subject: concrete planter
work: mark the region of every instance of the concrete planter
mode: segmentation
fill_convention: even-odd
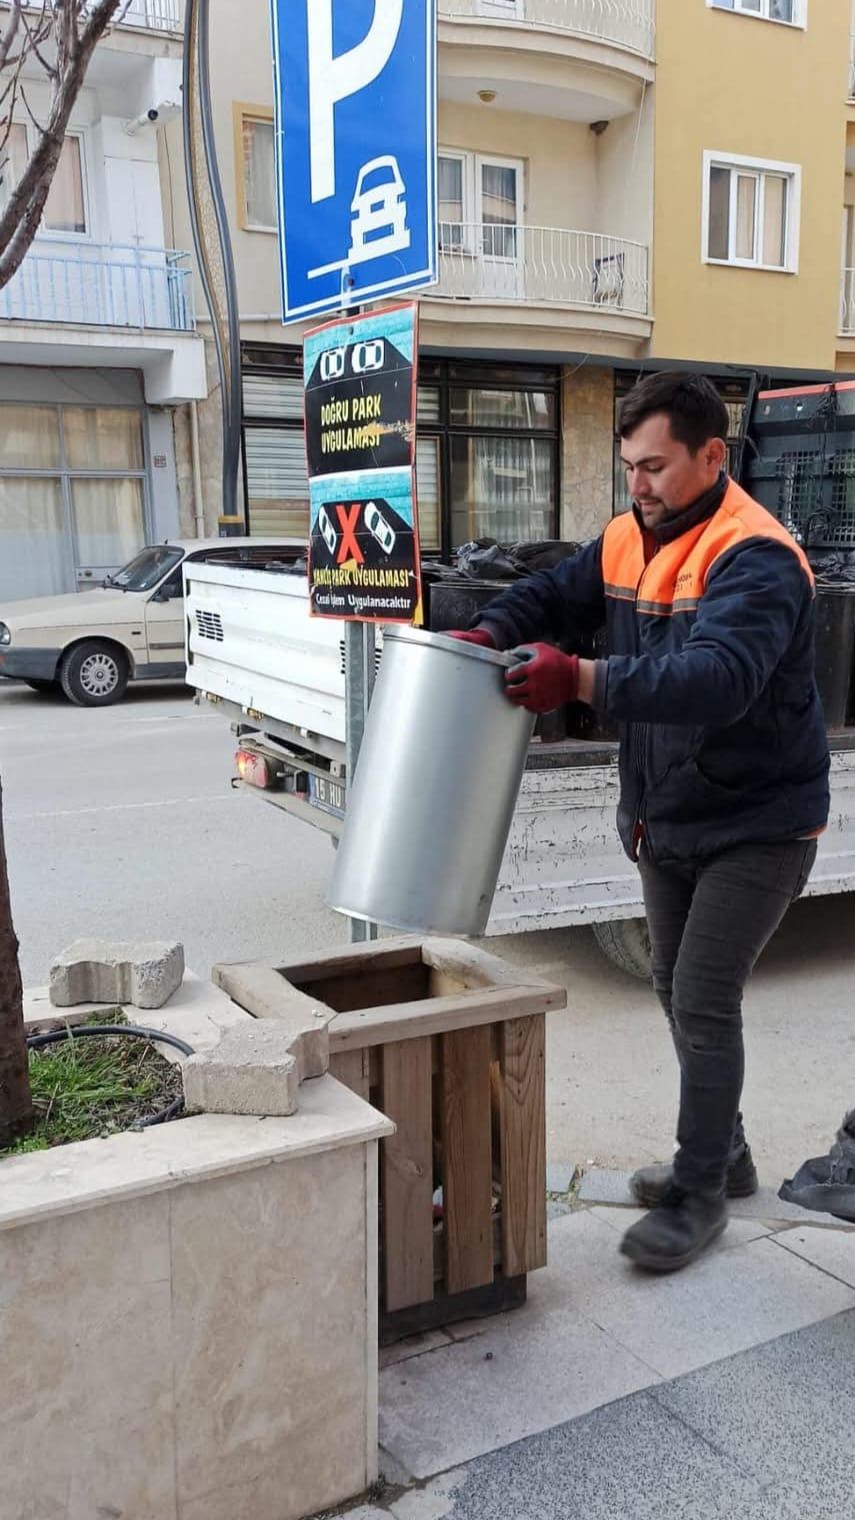
[[[392,1129],[388,1121],[328,1074],[302,1084],[298,1113],[274,1120],[209,1113],[139,1134],[131,1133],[0,1161],[0,1343],[3,1347],[0,1443],[4,1515],[30,1520],[294,1520],[359,1494],[377,1475],[377,1144]],[[163,1024],[182,1031],[164,1010]]]

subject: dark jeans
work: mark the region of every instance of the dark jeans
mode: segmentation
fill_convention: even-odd
[[[721,1190],[731,1151],[742,1143],[740,1102],[744,1073],[742,1002],[744,986],[758,958],[790,906],[803,891],[816,857],[817,841],[786,841],[736,847],[708,860],[657,865],[642,850],[639,863],[651,943],[654,986],[670,1024],[682,1076],[674,1179],[685,1191]]]

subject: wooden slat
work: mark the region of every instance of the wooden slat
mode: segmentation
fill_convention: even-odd
[[[520,1275],[546,1264],[546,1149],[545,1126],[545,1019],[544,1015],[503,1023],[500,1033],[501,1051],[500,1061],[501,1081],[500,1109],[502,1200],[502,1270],[509,1278]]]
[[[529,986],[466,993],[397,1006],[376,1007],[355,1012],[340,1013],[333,1018],[329,1026],[330,1051],[337,1051],[348,1047],[383,1044],[388,1040],[397,1041],[499,1022],[542,1013],[561,1006],[566,994],[559,988],[553,1001],[553,989]]]
[[[491,1035],[489,1025],[445,1033],[442,1040],[442,1158],[445,1242],[446,1246],[446,1293],[455,1294],[493,1281],[491,1116],[490,1107],[490,1053]]]
[[[408,937],[397,937],[378,942],[368,941],[341,951],[330,952],[318,955],[308,962],[292,962],[278,965],[277,969],[289,980],[297,981],[322,977],[342,975],[373,967],[379,969],[421,962],[421,941]]]
[[[434,1293],[433,1266],[433,1164],[431,1082],[431,1041],[426,1038],[385,1045],[383,1052],[382,1107],[384,1114],[395,1122],[398,1131],[384,1142],[381,1151],[383,1218],[384,1300],[388,1312],[431,1301]]]
[[[354,1049],[340,1052],[330,1057],[329,1073],[368,1102],[370,1089],[369,1058],[369,1051]]]

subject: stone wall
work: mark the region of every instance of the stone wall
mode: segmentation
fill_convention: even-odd
[[[588,363],[565,372],[562,379],[562,410],[563,414],[561,536],[566,540],[584,540],[597,536],[612,516],[613,474],[614,370]]]

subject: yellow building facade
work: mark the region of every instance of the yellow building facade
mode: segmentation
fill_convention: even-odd
[[[424,547],[445,557],[468,538],[585,538],[626,503],[615,459],[615,406],[639,373],[667,365],[688,365],[714,377],[730,405],[735,430],[752,372],[781,385],[855,371],[855,99],[851,60],[852,0],[438,0],[439,282],[421,294],[421,370],[418,468]],[[221,0],[212,17],[212,87],[222,174],[234,238],[244,366],[244,502],[250,532],[306,532],[307,496],[301,437],[301,326],[281,326],[274,184],[271,49],[267,8],[258,0]],[[190,233],[181,178],[178,123],[165,132],[161,172],[174,246],[187,246]],[[216,522],[218,397],[201,407],[203,510]],[[192,429],[178,422],[178,453],[183,515],[194,516]]]

